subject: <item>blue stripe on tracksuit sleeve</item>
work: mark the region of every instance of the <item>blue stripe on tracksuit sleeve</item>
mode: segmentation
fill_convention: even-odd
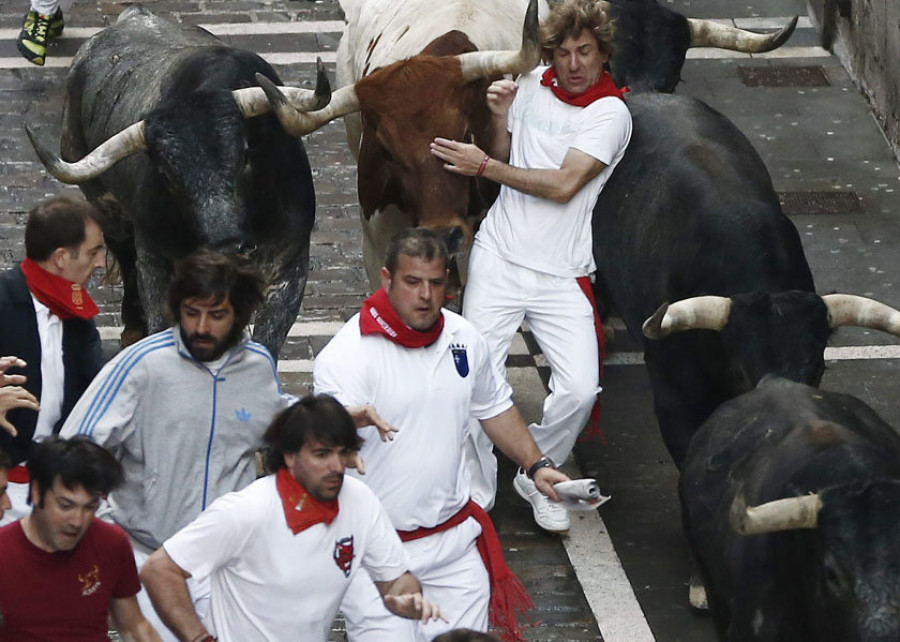
[[[132,369],[144,356],[158,349],[175,345],[175,338],[170,331],[152,336],[136,344],[132,348],[111,371],[107,376],[100,389],[91,402],[78,428],[77,433],[92,437],[94,429],[99,421],[106,412]]]
[[[277,365],[270,352],[263,345],[256,342],[251,341],[246,344],[246,349],[263,356],[267,359],[272,369],[274,378],[277,385],[278,393],[282,394],[281,383],[277,370]]]

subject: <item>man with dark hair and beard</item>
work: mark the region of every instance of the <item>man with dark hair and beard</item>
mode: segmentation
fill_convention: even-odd
[[[263,296],[259,278],[227,256],[210,250],[197,250],[177,266],[170,289],[169,306],[176,325],[128,347],[103,368],[72,411],[61,431],[62,436],[84,435],[109,449],[124,466],[126,483],[108,497],[113,520],[129,533],[138,567],[170,537],[188,524],[218,497],[246,486],[256,478],[255,453],[261,446],[264,431],[274,416],[295,400],[282,392],[274,360],[264,346],[251,341],[245,329]],[[188,582],[199,616],[204,617],[209,603],[209,583]],[[138,596],[142,611],[166,640],[167,629],[157,619],[144,590]]]

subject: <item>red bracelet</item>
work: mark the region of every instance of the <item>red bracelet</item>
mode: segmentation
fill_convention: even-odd
[[[485,156],[481,163],[479,168],[476,173],[478,177],[482,176],[485,169],[488,163],[491,159],[490,155],[485,155]]]

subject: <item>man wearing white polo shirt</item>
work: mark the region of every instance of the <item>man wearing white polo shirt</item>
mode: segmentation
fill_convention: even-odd
[[[403,231],[389,243],[380,290],[364,302],[361,313],[350,319],[318,356],[313,367],[315,392],[331,394],[347,406],[371,405],[396,432],[363,427],[362,457],[366,464],[365,481],[383,503],[410,556],[412,570],[430,597],[439,602],[449,621],[420,624],[389,617],[369,579],[360,574],[342,604],[350,642],[389,642],[426,641],[454,627],[487,631],[490,612],[491,625],[516,631],[516,611],[531,604],[527,594],[503,562],[499,541],[486,513],[470,499],[469,477],[465,474],[463,451],[470,418],[475,417],[495,444],[533,477],[539,490],[558,500],[552,484],[569,479],[542,456],[511,399],[511,388],[493,367],[487,345],[474,327],[459,315],[442,309],[446,294],[448,253],[440,237],[432,230],[417,228]]]

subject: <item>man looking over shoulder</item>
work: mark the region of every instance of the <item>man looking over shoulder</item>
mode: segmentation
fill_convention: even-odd
[[[34,448],[29,459],[31,514],[0,529],[0,641],[42,640],[90,642],[107,642],[108,618],[125,639],[140,642],[158,642],[160,638],[142,614],[135,596],[141,588],[127,536],[120,528],[96,518],[95,514],[103,497],[122,482],[122,470],[111,454],[84,438],[62,439],[50,436]]]
[[[10,409],[0,429],[0,446],[10,457],[14,466],[9,472],[11,507],[0,525],[28,515],[28,478],[25,463],[34,444],[57,432],[74,405],[103,365],[100,337],[92,319],[99,311],[85,288],[95,270],[105,267],[105,249],[103,235],[97,221],[99,213],[93,205],[78,197],[57,196],[34,206],[29,214],[25,230],[25,258],[20,265],[0,275],[0,312],[3,330],[0,334],[0,355],[16,355],[14,362],[4,361],[4,382],[20,386],[31,395],[30,402]]]
[[[281,640],[325,642],[340,601],[354,577],[363,567],[374,581],[385,608],[396,616],[427,621],[441,617],[440,609],[423,597],[418,580],[408,571],[409,560],[379,501],[363,483],[344,476],[345,465],[351,464],[361,442],[348,412],[330,396],[305,397],[276,417],[266,432],[268,469],[275,472],[241,491],[223,496],[152,555],[141,573],[158,613],[179,639],[188,642],[217,638],[245,642]],[[192,607],[185,579],[199,575],[211,576],[212,613],[210,625],[206,628]]]
[[[518,634],[515,610],[530,603],[527,594],[505,565],[499,540],[487,514],[472,500],[462,454],[469,423],[474,416],[497,446],[532,477],[540,490],[558,500],[552,484],[569,479],[542,456],[511,399],[511,389],[494,368],[484,340],[464,318],[441,308],[446,296],[449,256],[441,238],[432,229],[416,228],[400,232],[389,244],[382,274],[382,288],[364,302],[361,313],[351,318],[316,358],[313,371],[315,392],[333,395],[346,406],[370,405],[397,432],[363,427],[364,442],[361,451],[367,470],[364,480],[382,502],[410,557],[412,573],[420,580],[427,596],[440,603],[450,622],[416,623],[389,616],[370,577],[360,573],[342,603],[350,642],[424,642],[449,629],[464,627],[486,632],[490,613],[491,624]]]
[[[493,116],[493,143],[487,154],[474,145],[438,138],[432,144],[432,153],[444,162],[446,170],[468,176],[482,176],[502,184],[499,195],[480,227],[469,260],[463,314],[486,337],[495,366],[503,373],[511,341],[522,321],[526,319],[551,368],[550,394],[544,401],[542,423],[528,426],[539,447],[552,461],[562,464],[568,457],[597,400],[603,333],[595,314],[590,276],[596,270],[592,250],[591,216],[597,197],[624,153],[631,136],[631,118],[620,91],[605,68],[612,52],[613,24],[600,3],[589,0],[565,0],[556,4],[541,26],[542,57],[551,64],[521,75],[516,81],[498,80],[487,89],[487,102]],[[521,469],[514,480],[515,491],[531,503],[537,524],[550,532],[565,532],[571,523],[565,510],[545,498]],[[477,492],[472,495],[484,505],[492,505],[496,489],[496,465],[489,440],[474,430],[475,445],[469,460]]]

